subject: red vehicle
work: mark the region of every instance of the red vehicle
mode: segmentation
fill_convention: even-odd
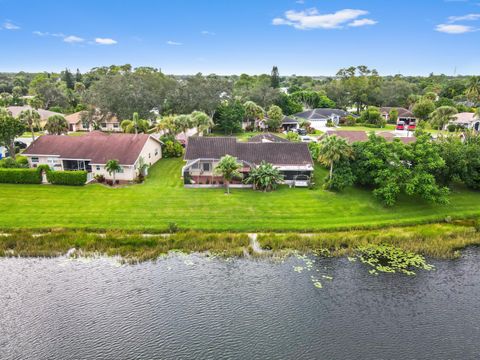
[[[408,130],[411,131],[415,131],[416,129],[416,124],[413,122],[411,122],[408,126]]]
[[[405,130],[405,123],[402,121],[398,121],[397,123],[396,130]]]

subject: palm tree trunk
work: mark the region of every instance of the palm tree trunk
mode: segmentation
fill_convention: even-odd
[[[32,141],[35,141],[35,137],[33,124],[34,123],[30,124],[30,132],[31,130]]]
[[[330,165],[329,178],[331,180],[332,180],[333,174],[333,160]]]
[[[8,147],[9,148],[10,156],[13,160],[16,160],[16,156],[15,149],[14,141],[12,141]]]
[[[115,185],[115,172],[113,172],[112,175],[113,181],[113,185]]]
[[[230,194],[230,186],[229,181],[226,180],[225,182],[227,193],[228,194]]]

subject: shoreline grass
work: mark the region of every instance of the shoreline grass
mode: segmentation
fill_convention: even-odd
[[[295,251],[306,253],[314,253],[327,256],[346,256],[354,253],[363,246],[387,244],[406,251],[434,258],[452,259],[459,256],[462,249],[471,246],[480,246],[480,234],[478,223],[473,221],[458,221],[458,222],[367,230],[326,232],[307,234],[303,233],[258,233],[257,241],[263,249],[272,251],[253,253],[248,233],[219,233],[192,231],[185,231],[169,234],[151,234],[131,233],[123,231],[109,231],[100,233],[59,229],[41,233],[24,230],[11,231],[0,235],[0,257],[53,257],[65,255],[70,249],[76,249],[77,253],[86,256],[97,254],[108,256],[119,256],[128,261],[139,261],[154,260],[173,251],[180,251],[186,253],[209,253],[222,256],[242,257],[247,253],[253,256],[266,256],[287,255]]]

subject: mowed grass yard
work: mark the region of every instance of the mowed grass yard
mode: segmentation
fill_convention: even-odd
[[[448,216],[457,217],[480,215],[480,193],[457,189],[451,195],[449,205],[441,206],[414,199],[403,199],[394,208],[385,208],[373,197],[370,191],[353,188],[341,193],[328,192],[319,188],[314,190],[281,188],[274,192],[266,193],[234,189],[231,195],[225,195],[223,189],[184,189],[181,179],[182,159],[163,159],[150,169],[150,175],[144,184],[113,188],[98,184],[76,187],[44,185],[0,185],[0,228],[6,229],[19,228],[37,229],[58,228],[117,229],[150,231],[164,231],[172,221],[184,229],[227,231],[308,231],[388,225],[399,225],[441,220]],[[322,169],[317,169],[317,179],[323,179],[326,172]]]

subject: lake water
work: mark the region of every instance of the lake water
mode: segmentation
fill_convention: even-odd
[[[312,262],[293,257],[281,262],[241,259],[228,261],[196,255],[188,256],[179,255],[137,265],[122,265],[114,259],[0,259],[0,359],[286,359],[480,359],[480,250],[468,250],[459,261],[431,261],[437,268],[433,271],[420,271],[413,277],[395,274],[370,275],[365,265],[345,259],[316,259]]]

